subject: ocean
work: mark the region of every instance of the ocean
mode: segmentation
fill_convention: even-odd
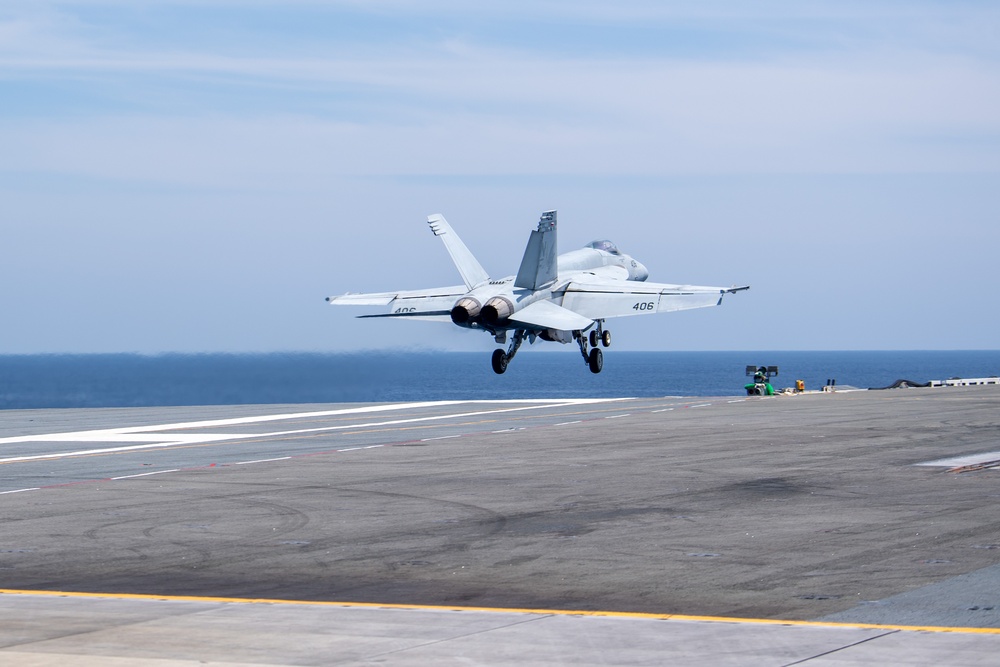
[[[838,387],[881,388],[903,379],[920,382],[958,377],[988,377],[1000,374],[1000,351],[804,351],[636,352],[606,350],[603,373],[592,374],[577,351],[543,352],[522,349],[504,376],[493,374],[489,352],[408,352],[228,354],[172,354],[0,355],[0,409],[311,403],[584,397],[719,396],[743,395],[746,365],[779,366],[779,375],[771,381],[778,388],[794,386],[796,380],[803,380],[807,389],[818,389],[834,379]]]

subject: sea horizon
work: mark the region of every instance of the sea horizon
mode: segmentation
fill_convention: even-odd
[[[347,352],[53,353],[0,355],[0,409],[412,401],[675,396],[743,396],[747,365],[779,366],[779,374],[771,381],[777,388],[792,387],[800,379],[808,391],[835,382],[838,387],[885,388],[902,379],[921,383],[936,380],[997,376],[1000,372],[1000,350],[678,351],[617,351],[606,350],[603,372],[593,375],[577,351],[520,351],[504,375],[496,375],[491,369],[489,352],[387,350]]]

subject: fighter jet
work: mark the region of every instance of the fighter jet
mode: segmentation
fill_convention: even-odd
[[[384,306],[388,312],[358,317],[441,321],[490,334],[498,345],[505,345],[512,331],[508,349],[498,348],[492,354],[492,369],[502,375],[526,338],[532,345],[538,339],[566,344],[576,342],[589,369],[596,374],[603,369],[603,353],[599,346],[610,347],[612,333],[603,326],[608,318],[668,312],[719,305],[725,294],[748,290],[749,286],[715,287],[668,284],[646,282],[649,273],[643,264],[620,251],[613,242],[599,239],[578,250],[557,256],[557,211],[544,211],[536,229],[531,232],[517,275],[493,280],[441,214],[429,215],[427,221],[433,233],[442,240],[465,285],[422,290],[359,294],[350,293],[325,299],[333,305]]]

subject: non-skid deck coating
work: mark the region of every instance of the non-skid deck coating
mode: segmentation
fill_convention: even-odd
[[[170,600],[0,594],[0,656],[17,656],[17,664],[89,664],[85,659],[194,659],[263,664],[329,664],[335,661],[416,664],[425,661],[537,664],[662,664],[663,660],[733,664],[841,664],[890,659],[907,664],[990,663],[1000,645],[1000,575],[1000,476],[990,464],[962,473],[926,463],[994,456],[1000,447],[1000,388],[970,387],[754,398],[454,402],[410,404],[10,411],[0,415],[0,589],[170,596]],[[698,621],[694,617],[882,624],[879,628]],[[488,629],[465,632],[453,624],[480,618]],[[920,631],[902,628],[986,628],[978,632]],[[343,608],[340,603],[395,605],[402,608]],[[227,598],[284,600],[292,603],[252,604]],[[205,635],[219,639],[208,651]]]

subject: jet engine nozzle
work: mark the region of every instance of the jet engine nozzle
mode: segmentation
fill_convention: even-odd
[[[451,320],[457,325],[466,325],[479,316],[483,305],[476,299],[469,297],[462,297],[450,311]]]
[[[508,298],[497,296],[488,300],[481,310],[481,317],[484,322],[490,326],[494,326],[508,319],[515,311],[514,305]]]

